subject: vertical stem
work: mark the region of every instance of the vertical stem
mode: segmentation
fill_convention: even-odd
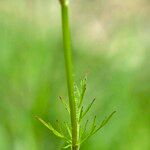
[[[77,144],[78,138],[78,129],[76,113],[76,109],[74,95],[74,88],[73,84],[74,84],[73,74],[72,57],[71,45],[70,36],[70,31],[68,9],[68,0],[60,0],[61,8],[62,18],[62,22],[63,40],[64,51],[65,63],[66,73],[67,81],[68,93],[69,99],[70,115],[72,130],[72,150],[79,150],[79,148]]]

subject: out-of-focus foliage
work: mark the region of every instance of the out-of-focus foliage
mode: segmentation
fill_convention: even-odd
[[[91,116],[98,114],[98,120],[102,121],[105,115],[116,109],[117,113],[108,125],[99,133],[94,136],[83,145],[81,149],[86,150],[97,150],[101,149],[106,150],[150,150],[150,145],[149,141],[150,137],[150,91],[150,80],[149,59],[150,55],[149,51],[150,47],[149,37],[150,33],[150,23],[149,19],[150,9],[150,2],[147,0],[128,0],[124,1],[114,0],[81,0],[72,0],[71,9],[72,39],[74,52],[75,76],[77,83],[87,72],[88,76],[88,84],[86,98],[88,104],[91,98],[96,97],[97,101],[93,108],[95,108]],[[40,116],[46,120],[50,120],[54,126],[57,126],[55,119],[60,121],[68,117],[58,99],[58,96],[66,97],[67,95],[64,68],[64,63],[62,49],[62,45],[60,13],[59,3],[55,0],[1,0],[0,3],[0,150],[53,150],[60,149],[62,143],[54,136],[49,133],[34,117],[36,115]]]

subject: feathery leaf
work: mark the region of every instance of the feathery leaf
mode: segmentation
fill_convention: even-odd
[[[87,77],[86,77],[82,80],[81,81],[81,92],[80,97],[79,106],[78,107],[80,108],[83,102],[84,95],[86,90],[86,85]]]
[[[81,118],[81,119],[85,116],[92,106],[95,101],[95,97],[93,100],[89,105],[83,114]]]
[[[117,111],[113,111],[108,117],[104,117],[106,118],[101,122],[100,126],[92,133],[94,134],[107,124],[108,122],[111,118],[116,112]]]
[[[64,99],[60,96],[59,97],[59,98],[64,106],[65,108],[68,112],[70,115],[70,110],[68,105]]]
[[[42,119],[40,117],[36,116],[37,120],[38,120],[45,126],[55,135],[58,137],[63,138],[65,138],[64,135],[63,135],[53,128],[51,124],[46,122]]]

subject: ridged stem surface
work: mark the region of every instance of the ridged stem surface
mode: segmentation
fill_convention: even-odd
[[[74,83],[73,74],[72,57],[71,42],[70,38],[70,34],[69,17],[68,4],[68,0],[60,0],[61,7],[62,21],[63,40],[64,52],[65,63],[66,73],[67,81],[68,93],[69,99],[70,115],[72,131],[72,150],[79,150],[79,146],[77,145],[78,139],[78,127],[77,122],[76,109],[74,95]]]

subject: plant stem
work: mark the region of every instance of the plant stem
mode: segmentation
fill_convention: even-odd
[[[76,114],[76,109],[74,95],[74,83],[73,74],[72,57],[71,45],[70,36],[70,28],[69,23],[68,0],[60,0],[61,8],[62,18],[62,22],[63,40],[64,51],[65,63],[66,73],[67,81],[68,93],[69,99],[70,115],[72,130],[72,150],[79,150],[79,146],[77,145],[78,139],[78,126]]]

